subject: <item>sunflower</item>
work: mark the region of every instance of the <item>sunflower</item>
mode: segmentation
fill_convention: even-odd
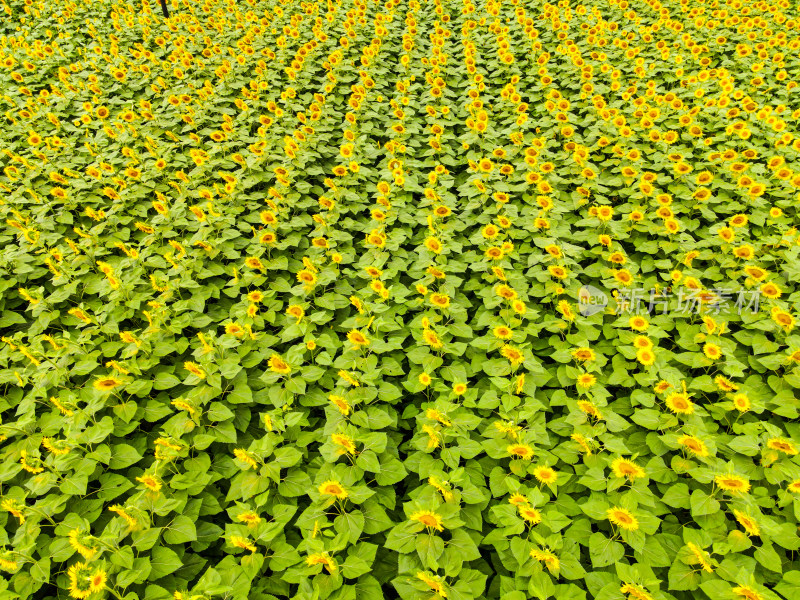
[[[444,309],[449,307],[451,301],[449,295],[439,293],[435,293],[430,296],[431,303],[439,308]]]
[[[341,484],[340,482],[333,480],[329,480],[324,482],[319,486],[318,490],[321,495],[333,496],[339,499],[344,499],[348,497],[348,493]]]
[[[651,348],[641,348],[637,351],[636,356],[637,360],[644,366],[652,366],[655,362],[656,358],[654,353]]]
[[[546,484],[552,484],[556,482],[557,478],[557,472],[549,466],[539,466],[534,469],[533,474],[536,479],[540,482]]]
[[[419,374],[418,379],[419,383],[425,387],[427,387],[431,384],[432,380],[431,376],[424,372]]]
[[[626,286],[630,285],[633,281],[633,277],[631,273],[626,269],[621,269],[619,270],[614,270],[613,275],[614,279],[622,285]]]
[[[236,518],[239,522],[243,523],[250,528],[256,527],[262,520],[260,516],[256,513],[252,511],[247,511],[238,515]]]
[[[507,285],[501,284],[495,289],[495,293],[500,297],[507,300],[513,300],[517,298],[517,292]]]
[[[744,393],[740,393],[733,396],[732,401],[735,409],[741,413],[748,412],[751,408],[751,402],[748,396]]]
[[[542,520],[540,511],[530,506],[526,505],[519,505],[518,510],[519,516],[528,523],[535,525],[541,522]]]
[[[616,458],[611,464],[611,469],[615,476],[619,478],[625,478],[632,482],[636,479],[645,476],[645,470],[634,462],[628,459],[622,458]]]
[[[593,403],[589,401],[585,400],[581,400],[577,402],[578,408],[583,412],[588,415],[596,419],[600,420],[604,419],[603,418],[602,414],[597,406]]]
[[[760,536],[760,529],[755,519],[743,512],[735,509],[733,511],[735,517],[738,522],[744,529],[748,536]]]
[[[417,522],[425,526],[425,527],[429,532],[435,530],[440,532],[444,531],[443,520],[441,516],[434,511],[428,510],[419,510],[410,515],[409,520]]]
[[[711,573],[713,569],[709,560],[710,554],[692,542],[687,543],[687,548],[691,554],[691,560],[695,563],[699,564],[704,571]]]
[[[738,390],[739,386],[722,375],[718,375],[713,379],[719,390],[726,392],[730,392]]]
[[[660,380],[654,387],[655,392],[660,394],[665,392],[672,387],[672,384],[664,380]]]
[[[97,390],[102,392],[106,392],[110,391],[119,386],[123,384],[123,381],[116,378],[112,376],[107,376],[102,378],[98,379],[93,383],[93,387]]]
[[[443,578],[437,575],[431,575],[426,572],[417,572],[416,577],[430,588],[430,590],[437,594],[441,598],[447,598],[447,593]]]
[[[257,548],[247,537],[237,536],[231,536],[230,540],[230,544],[233,546],[244,550],[248,550],[252,553],[256,552]]]
[[[724,474],[715,477],[715,482],[718,487],[733,494],[748,493],[751,486],[747,478],[734,474]]]
[[[344,434],[331,434],[331,440],[334,444],[340,448],[339,453],[341,454],[345,453],[353,455],[356,451],[356,447],[355,442],[352,438]]]
[[[425,240],[424,244],[427,249],[435,254],[440,254],[443,249],[442,243],[438,239],[433,237],[430,237]]]
[[[89,590],[90,594],[98,593],[104,589],[106,585],[107,579],[107,574],[101,567],[97,567],[91,575],[89,579]]]
[[[639,529],[639,522],[632,512],[624,508],[617,507],[613,507],[606,510],[606,516],[611,523],[621,528],[629,531],[633,531]]]
[[[438,336],[433,330],[429,329],[423,329],[423,338],[426,344],[430,346],[435,349],[439,349],[443,347],[443,343]]]
[[[652,596],[642,587],[629,583],[625,583],[620,587],[620,592],[628,597],[628,600],[654,600]]]
[[[338,568],[337,564],[333,558],[329,556],[327,552],[310,554],[305,561],[307,566],[323,565],[330,575],[336,572]]]
[[[518,349],[510,345],[504,344],[500,350],[501,354],[513,364],[511,365],[518,365],[524,360],[524,356],[522,352]]]
[[[678,440],[679,444],[684,447],[697,457],[705,457],[709,455],[709,452],[705,443],[697,437],[689,435],[682,435]]]
[[[514,458],[518,458],[524,460],[530,460],[534,455],[534,451],[532,447],[526,444],[514,444],[507,446],[506,451]]]
[[[236,323],[231,322],[226,324],[225,325],[225,333],[231,335],[238,338],[244,336],[245,330],[240,325]]]
[[[516,492],[512,493],[508,500],[508,502],[514,506],[517,506],[529,504],[529,501],[527,497],[520,493]]]
[[[152,492],[157,492],[161,489],[162,485],[160,481],[157,477],[150,475],[144,475],[135,479],[140,483],[146,488]]]
[[[776,299],[780,297],[783,293],[779,286],[771,282],[769,282],[760,286],[760,291],[766,298],[771,299]]]
[[[773,321],[779,325],[788,334],[795,326],[795,317],[790,313],[777,308],[778,307],[773,307],[771,314]]]
[[[577,387],[584,389],[588,389],[592,387],[597,381],[595,376],[588,373],[584,373],[579,376],[576,383]]]
[[[628,324],[630,328],[636,331],[643,332],[647,330],[649,326],[649,322],[644,317],[637,315],[630,317]]]
[[[272,354],[268,361],[269,368],[274,372],[283,375],[289,374],[292,370],[290,366],[277,354]]]
[[[509,327],[505,326],[498,326],[493,329],[493,335],[497,338],[501,340],[510,340],[513,336],[513,332]]]
[[[789,456],[794,456],[798,454],[798,450],[793,441],[783,438],[772,438],[767,441],[767,446],[771,449],[781,452]]]
[[[694,405],[686,393],[676,392],[667,396],[665,403],[669,410],[676,414],[682,414],[686,415],[694,413]]]
[[[715,360],[719,358],[723,355],[722,349],[716,344],[710,342],[706,342],[703,347],[703,352],[706,357],[712,360]]]
[[[370,340],[359,330],[351,330],[347,335],[348,340],[356,347],[359,348],[363,346],[367,346],[370,344]]]
[[[91,580],[92,576],[91,570],[88,564],[79,562],[74,564],[69,568],[67,573],[69,582],[69,592],[72,597],[80,600],[88,597],[93,593]]]
[[[206,375],[205,371],[201,367],[195,363],[187,360],[184,364],[184,368],[191,373],[201,379],[205,379]]]
[[[345,416],[349,415],[351,408],[350,404],[348,402],[344,397],[332,394],[329,397],[330,402],[338,409],[341,414]]]
[[[591,349],[587,347],[581,347],[572,351],[573,358],[582,362],[589,362],[595,360],[595,352]]]
[[[312,286],[316,283],[317,279],[316,275],[311,271],[307,269],[301,269],[296,275],[298,281],[308,286]]]
[[[748,586],[743,585],[739,585],[732,588],[731,592],[734,596],[743,598],[746,600],[765,600],[765,597],[758,592],[754,589]]]

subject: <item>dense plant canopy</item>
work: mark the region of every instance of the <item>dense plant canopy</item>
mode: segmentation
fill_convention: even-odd
[[[0,0],[0,450],[0,598],[235,599],[325,599],[791,600],[800,597],[800,399],[800,338],[795,329],[800,292],[799,141],[800,24],[797,3],[738,0],[600,0],[596,3],[450,0],[175,0],[166,19],[155,2]]]

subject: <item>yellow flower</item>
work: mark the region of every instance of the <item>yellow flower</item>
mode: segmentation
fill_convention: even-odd
[[[25,522],[26,518],[23,512],[25,506],[21,504],[16,500],[11,498],[7,498],[0,503],[0,508],[10,513],[19,520],[20,525]]]
[[[262,520],[258,515],[258,514],[252,511],[246,511],[246,512],[239,514],[236,518],[238,521],[245,524],[250,528],[256,527]]]
[[[724,475],[719,475],[715,477],[715,483],[720,489],[736,494],[745,493],[749,492],[751,486],[747,478],[733,474],[726,474]]]
[[[746,600],[765,600],[764,596],[749,586],[739,585],[731,589],[731,593],[735,596],[744,598]]]
[[[530,460],[534,455],[534,451],[532,447],[526,444],[512,444],[507,446],[506,450],[511,456],[515,458],[519,458],[523,460]]]
[[[541,522],[541,513],[537,509],[532,507],[525,504],[519,504],[518,507],[519,516],[525,521],[531,524],[535,525]]]
[[[230,540],[230,544],[238,548],[248,550],[252,553],[256,552],[257,548],[248,538],[240,536],[231,536]]]
[[[738,522],[744,529],[748,536],[760,536],[760,529],[755,519],[740,510],[734,509],[733,512],[735,517]]]
[[[632,482],[639,478],[644,477],[645,473],[644,469],[631,460],[623,458],[617,458],[611,463],[611,468],[615,476],[619,478],[626,478]]]
[[[184,364],[184,368],[191,373],[201,379],[205,379],[206,375],[205,371],[201,367],[195,363],[187,360]]]
[[[69,582],[69,592],[72,597],[79,600],[86,598],[96,591],[92,589],[92,573],[88,564],[79,562],[72,565],[68,570],[67,574]]]
[[[348,340],[357,348],[364,346],[368,346],[370,344],[370,340],[359,330],[351,330],[347,335]]]
[[[348,402],[344,397],[332,394],[329,397],[330,402],[338,409],[341,414],[345,416],[349,415],[351,408],[350,404]]]
[[[234,448],[234,456],[239,460],[247,465],[246,469],[252,468],[256,469],[258,467],[258,463],[254,457],[250,453],[245,450],[241,448]]]
[[[305,312],[302,306],[298,305],[290,305],[286,311],[286,315],[293,318],[297,319],[298,324],[302,320],[305,315]]]
[[[678,439],[678,443],[688,449],[694,456],[704,457],[709,455],[707,447],[705,443],[697,437],[688,435],[683,435]]]
[[[692,561],[700,565],[703,570],[710,573],[714,571],[709,560],[709,553],[702,549],[694,543],[690,542],[686,545],[692,556]]]
[[[97,567],[88,580],[90,585],[89,590],[90,594],[98,593],[104,589],[106,585],[107,579],[107,574],[101,567]]]
[[[87,545],[83,542],[86,541],[93,542],[94,538],[91,536],[86,536],[78,529],[73,529],[68,534],[69,543],[71,547],[82,555],[85,559],[90,560],[97,554],[98,550],[95,544]]]
[[[138,520],[126,511],[123,506],[117,505],[112,505],[108,510],[116,514],[125,520],[128,526],[132,530],[137,530],[139,526]]]
[[[318,490],[321,495],[325,495],[334,496],[340,499],[344,499],[348,497],[348,493],[338,481],[332,480],[327,480],[319,486]]]
[[[150,475],[145,475],[136,478],[136,481],[140,482],[144,487],[153,492],[157,492],[161,489],[162,485],[160,481],[157,477]]]
[[[620,589],[620,593],[625,594],[629,600],[653,600],[653,597],[648,593],[641,587],[629,583],[625,583]]]
[[[655,354],[651,348],[640,348],[637,352],[636,356],[638,361],[645,366],[652,366],[655,362],[656,359]]]
[[[233,322],[225,324],[225,330],[226,334],[232,335],[238,338],[243,336],[245,332],[243,328],[238,324]]]
[[[557,478],[557,474],[555,470],[548,466],[539,466],[534,469],[533,476],[541,483],[548,484],[552,484],[556,482]]]
[[[310,554],[306,559],[306,563],[308,566],[323,565],[330,575],[337,571],[337,565],[333,558],[329,556],[327,552]]]
[[[639,523],[635,516],[628,509],[617,507],[614,507],[607,509],[606,514],[609,521],[623,529],[630,531],[638,530],[639,526]]]
[[[581,347],[572,351],[573,358],[582,362],[589,362],[595,360],[595,352],[591,349],[587,347]]]
[[[356,446],[354,440],[350,437],[344,434],[331,434],[331,441],[340,448],[339,453],[341,454],[345,453],[350,454],[355,454],[356,450]]]
[[[423,582],[434,592],[441,598],[447,598],[447,593],[445,585],[441,577],[436,575],[430,575],[426,572],[417,572],[416,577]]]
[[[409,519],[420,523],[426,527],[429,531],[434,530],[441,532],[444,531],[443,520],[441,516],[434,511],[426,510],[419,510],[410,515]]]
[[[767,441],[767,446],[771,449],[779,451],[789,456],[793,456],[798,454],[798,450],[793,441],[783,438],[772,438]]]
[[[687,395],[686,393],[676,392],[667,396],[665,400],[666,405],[669,410],[676,414],[682,414],[686,415],[694,413],[694,405]]]
[[[535,548],[530,551],[530,556],[539,562],[545,564],[551,573],[556,574],[560,568],[560,560],[552,552],[541,550]]]
[[[511,362],[515,366],[520,364],[524,360],[524,356],[522,352],[518,349],[507,344],[502,346],[500,350],[501,354]]]
[[[102,392],[106,392],[110,391],[124,383],[122,381],[112,376],[107,376],[97,380],[93,383],[93,387],[97,390]]]
[[[292,370],[290,366],[277,354],[272,354],[268,361],[268,365],[273,372],[283,375],[289,374]]]

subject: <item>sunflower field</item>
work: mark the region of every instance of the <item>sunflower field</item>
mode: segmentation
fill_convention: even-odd
[[[167,18],[154,0],[0,0],[0,599],[237,600],[481,600],[797,600],[800,596],[800,247],[800,4],[786,0],[559,0],[169,0]]]

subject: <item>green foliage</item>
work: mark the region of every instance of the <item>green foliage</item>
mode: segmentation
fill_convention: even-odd
[[[167,21],[153,3],[0,0],[0,438],[0,599],[263,600],[292,599],[515,600],[770,600],[798,598],[800,494],[800,337],[794,333],[800,281],[798,222],[798,23],[789,4],[599,2],[594,4],[446,1],[175,1]]]

